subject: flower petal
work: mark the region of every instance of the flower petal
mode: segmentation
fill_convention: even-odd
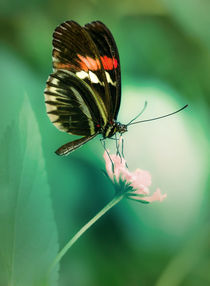
[[[166,198],[167,194],[161,194],[160,189],[157,189],[150,197],[148,188],[151,184],[151,176],[149,172],[144,170],[138,169],[134,172],[130,172],[126,166],[126,162],[124,158],[118,155],[113,154],[109,154],[107,150],[104,153],[104,157],[106,164],[106,169],[109,176],[114,183],[120,183],[120,187],[122,182],[126,188],[124,191],[127,192],[127,197],[134,200],[141,202],[149,203],[155,201],[161,201]],[[122,192],[123,190],[125,188],[122,188]]]
[[[161,194],[160,189],[157,189],[153,194],[153,195],[142,198],[140,199],[143,200],[144,200],[148,202],[160,201],[161,203],[167,196],[167,194]]]
[[[135,183],[135,188],[138,188],[138,185],[144,185],[145,187],[149,187],[151,184],[151,176],[149,172],[144,170],[139,169],[136,169],[135,173],[134,171],[135,180],[136,181],[132,183]]]
[[[136,188],[134,192],[134,193],[140,195],[149,195],[149,189],[143,185],[139,185],[137,190]],[[133,184],[130,185],[133,187]]]

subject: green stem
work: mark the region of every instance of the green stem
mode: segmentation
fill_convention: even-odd
[[[100,218],[114,206],[124,197],[124,194],[120,195],[117,195],[101,210],[88,222],[75,234],[61,250],[57,255],[51,265],[50,270],[50,271],[59,263],[62,258],[67,252],[82,235],[84,233]]]

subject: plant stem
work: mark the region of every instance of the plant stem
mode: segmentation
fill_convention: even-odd
[[[122,195],[117,195],[101,210],[88,222],[71,238],[68,242],[60,251],[55,258],[51,265],[50,270],[50,271],[59,263],[62,258],[67,252],[82,235],[84,233],[100,218],[114,206],[121,200],[123,199],[124,195],[125,194],[120,194]]]

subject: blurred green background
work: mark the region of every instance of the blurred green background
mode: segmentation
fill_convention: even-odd
[[[210,83],[210,2],[205,0],[118,0],[54,1],[27,0],[12,1],[0,0],[0,88],[1,148],[0,163],[0,286],[14,285],[27,286],[51,285],[68,286],[103,286],[107,285],[122,286],[179,286],[210,285],[210,245],[208,169],[208,155]],[[138,113],[147,99],[149,105],[141,118],[145,119],[172,112],[188,103],[189,108],[170,118],[132,126],[125,135],[125,156],[131,171],[138,167],[150,171],[153,181],[151,192],[158,187],[169,196],[164,202],[145,205],[123,200],[84,235],[62,260],[59,268],[51,276],[47,283],[44,278],[51,260],[73,234],[111,199],[114,191],[104,174],[103,150],[98,137],[64,159],[53,154],[57,147],[76,138],[58,131],[50,122],[46,114],[43,92],[47,78],[52,70],[51,50],[52,34],[56,26],[67,20],[74,20],[83,25],[96,19],[105,23],[113,33],[120,53],[122,73],[122,101],[118,120],[125,124]],[[112,142],[106,142],[110,149]]]

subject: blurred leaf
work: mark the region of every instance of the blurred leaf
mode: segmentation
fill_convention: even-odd
[[[163,272],[160,276],[155,286],[163,286],[167,285],[174,286],[184,285],[209,285],[210,278],[209,271],[209,267],[207,272],[205,268],[205,264],[209,265],[209,253],[210,249],[209,244],[209,238],[210,232],[209,223],[204,223],[202,227],[192,236],[191,240],[188,240],[181,251],[178,252],[168,264]],[[199,271],[201,275],[197,277],[196,276]],[[191,282],[188,284],[187,282],[188,279]],[[195,283],[195,277],[198,279]],[[201,272],[202,267],[203,273]]]
[[[201,38],[199,39],[208,46],[208,49],[210,46],[210,36],[209,31],[210,19],[209,15],[210,11],[210,2],[205,0],[195,1],[197,0],[189,0],[185,1],[177,0],[161,0],[166,6],[171,15],[180,23],[184,30],[195,37]]]
[[[33,0],[29,2],[24,0],[21,0],[17,1],[13,0],[5,1],[7,0],[2,0],[0,3],[0,14],[1,16],[6,18],[6,17],[10,18],[10,22],[12,17],[18,13],[22,14],[24,12],[31,9],[36,9],[37,6],[43,6],[45,3],[45,1],[37,0]]]
[[[55,227],[49,194],[49,188],[46,177],[44,161],[42,153],[40,136],[37,124],[32,110],[28,100],[24,100],[19,116],[19,121],[13,122],[7,130],[1,143],[0,180],[1,189],[0,194],[0,227],[1,231],[0,240],[0,285],[19,285],[23,286],[56,285],[58,273],[56,271],[52,273],[48,283],[45,280],[45,276],[52,260],[55,256],[58,250],[56,225]]]
[[[21,107],[26,93],[30,95],[29,98],[31,104],[35,113],[36,111],[37,118],[41,117],[41,113],[39,109],[41,105],[40,102],[42,103],[44,112],[45,108],[42,99],[44,102],[43,95],[43,88],[39,79],[25,63],[19,58],[15,55],[14,51],[7,46],[2,45],[0,48],[0,58],[1,66],[0,64],[1,84],[1,100],[0,111],[1,127],[5,128],[12,119],[16,122],[19,111]]]
[[[121,43],[119,47],[122,65],[122,75],[126,72],[125,78],[127,82],[130,75],[132,79],[136,79],[138,83],[140,79],[149,80],[154,79],[174,89],[180,97],[192,100],[198,102],[209,100],[210,89],[209,84],[208,72],[210,68],[209,53],[200,43],[186,33],[168,16],[132,16],[125,17],[122,22],[122,29],[123,33],[120,39]]]

